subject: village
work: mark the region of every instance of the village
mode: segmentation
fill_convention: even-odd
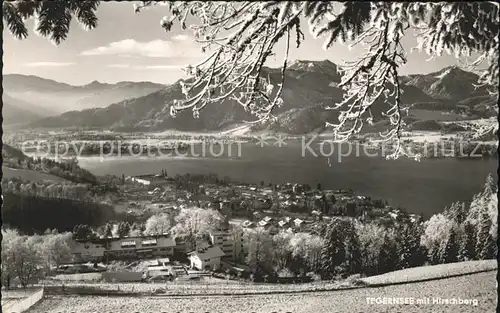
[[[194,208],[216,212],[223,218],[221,222],[206,228],[198,226],[207,230],[191,238],[176,236],[170,232],[160,229],[154,234],[140,231],[123,235],[107,235],[92,231],[92,236],[74,239],[71,249],[71,263],[59,265],[56,272],[60,274],[69,274],[91,272],[102,272],[103,279],[111,282],[130,281],[140,282],[167,281],[182,279],[197,279],[202,276],[250,278],[252,270],[247,261],[251,239],[244,233],[263,232],[271,236],[281,233],[320,234],[332,218],[358,219],[364,221],[374,221],[387,225],[406,220],[417,221],[420,217],[389,206],[383,201],[355,194],[353,190],[323,190],[320,185],[313,189],[308,184],[288,183],[281,185],[267,184],[245,184],[230,182],[229,178],[219,179],[215,174],[203,175],[186,174],[169,177],[163,169],[160,174],[154,174],[123,178],[124,182],[118,199],[114,199],[116,209],[125,214],[128,223],[137,225],[154,216],[177,215],[180,211]],[[210,221],[198,220],[202,224]]]

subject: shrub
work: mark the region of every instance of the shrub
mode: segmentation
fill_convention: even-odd
[[[156,288],[153,292],[154,295],[161,294],[167,293],[165,292],[167,291],[163,288]]]
[[[278,273],[278,277],[293,277],[297,276],[288,269],[289,268],[285,268],[281,270]]]
[[[312,272],[310,272],[306,274],[306,276],[311,277],[312,281],[321,281],[321,276],[319,274]]]

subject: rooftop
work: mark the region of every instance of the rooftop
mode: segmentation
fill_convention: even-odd
[[[207,260],[215,258],[217,258],[225,256],[225,253],[217,246],[213,246],[197,251],[193,251],[188,254],[191,256],[193,255],[196,256],[202,260]]]

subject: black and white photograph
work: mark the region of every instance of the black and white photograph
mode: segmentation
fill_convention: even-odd
[[[469,313],[497,312],[498,298],[499,55],[500,5],[497,1],[455,2],[338,1],[141,1],[27,0],[2,2],[1,201],[1,313],[313,313]]]

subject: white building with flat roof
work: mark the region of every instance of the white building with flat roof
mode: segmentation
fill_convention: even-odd
[[[188,257],[190,261],[190,265],[191,269],[206,270],[215,270],[220,268],[221,264],[221,258],[225,255],[223,251],[217,246],[213,246],[211,247],[197,250],[189,253]]]
[[[75,241],[72,246],[71,254],[74,256],[75,261],[79,261],[83,262],[88,261],[99,261],[103,259],[104,253],[106,249],[106,245],[104,242],[86,241],[85,242],[79,241]]]
[[[94,261],[106,259],[136,259],[152,257],[168,257],[174,254],[175,240],[167,235],[160,235],[157,236],[123,237],[124,238],[113,237],[82,241],[75,241],[72,248],[72,254],[77,261]]]
[[[243,247],[243,235],[239,236],[235,233],[236,234],[232,234],[227,230],[217,230],[219,231],[214,231],[209,234],[210,239],[210,243],[215,246],[219,246],[225,255],[224,259],[225,258],[234,260],[239,258],[241,255]]]

